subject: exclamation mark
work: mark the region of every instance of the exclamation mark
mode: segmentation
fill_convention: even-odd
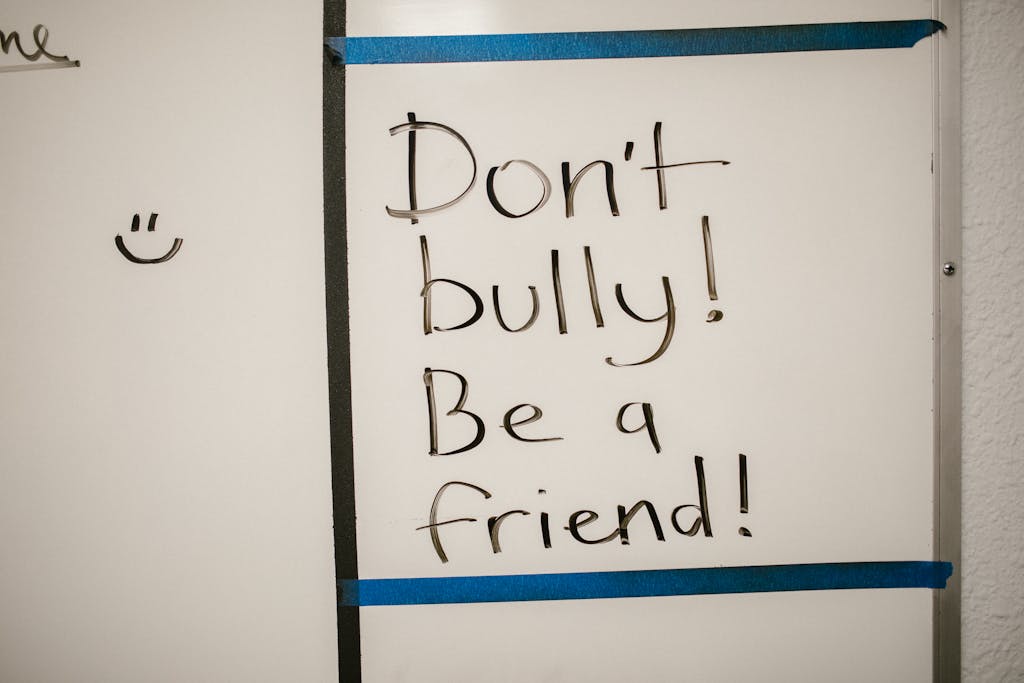
[[[716,289],[716,283],[713,253],[709,222],[709,218],[706,215],[702,217],[702,229],[705,257],[708,295],[711,301],[717,301],[718,297]],[[725,316],[721,310],[713,309],[708,313],[706,322],[710,323],[720,321]]]
[[[740,499],[740,514],[749,514],[748,482],[747,469],[747,457],[743,454],[739,454],[739,477]],[[741,536],[748,537],[752,537],[751,532],[746,527],[740,526],[738,531]]]

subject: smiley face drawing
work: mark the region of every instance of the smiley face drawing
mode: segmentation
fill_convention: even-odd
[[[183,242],[182,238],[175,238],[169,251],[162,256],[150,259],[137,257],[127,248],[121,235],[119,233],[115,238],[115,245],[122,255],[128,260],[133,263],[140,264],[154,264],[163,263],[174,257],[178,252]],[[158,214],[151,213],[148,224],[147,232],[155,232],[155,225]],[[138,232],[140,225],[140,215],[136,213],[133,218],[131,232]]]

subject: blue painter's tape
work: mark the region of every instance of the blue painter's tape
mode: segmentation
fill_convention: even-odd
[[[694,29],[434,36],[339,37],[326,39],[326,44],[335,56],[335,61],[350,65],[596,59],[718,55],[833,50],[906,48],[946,27],[935,19],[919,20],[812,24]]]
[[[395,579],[351,579],[339,581],[339,604],[346,606],[368,606],[564,600],[820,590],[896,588],[919,588],[942,589],[953,572],[953,564],[946,562],[902,561],[886,562],[833,563],[578,573]]]

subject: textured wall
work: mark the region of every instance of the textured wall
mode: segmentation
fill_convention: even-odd
[[[963,679],[967,681],[1024,681],[1024,405],[1024,162],[1024,3],[1020,0],[964,0],[962,5],[963,125],[964,316],[963,507]]]

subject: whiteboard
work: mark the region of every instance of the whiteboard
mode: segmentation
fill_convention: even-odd
[[[955,546],[937,544],[941,478],[936,335],[941,334],[937,180],[939,32],[907,46],[671,56],[522,57],[520,46],[540,44],[534,55],[590,41],[595,31],[622,31],[601,44],[603,51],[658,30],[749,27],[932,19],[930,2],[842,3],[712,3],[522,7],[522,3],[347,3],[346,38],[327,41],[344,73],[343,103],[327,89],[328,158],[344,156],[344,172],[326,178],[327,241],[345,239],[343,251],[328,254],[328,286],[343,304],[327,317],[332,372],[350,384],[351,396],[334,395],[336,482],[341,673],[372,680],[925,680],[959,673],[937,664],[938,611]],[[912,562],[942,573],[940,583],[887,586],[884,580],[828,590],[792,579],[814,568],[835,580],[865,563],[902,571]],[[752,569],[770,567],[773,579],[741,590],[724,579]],[[663,585],[697,572],[705,589]]]
[[[2,97],[0,207],[0,494],[0,679],[7,681],[180,681],[337,680],[323,273],[321,92],[322,14],[319,2],[199,2],[14,0],[4,3],[0,31],[18,34],[31,55],[35,25],[48,28],[47,51],[80,62],[79,67],[0,71]],[[48,58],[26,60],[12,43],[0,69],[55,63]],[[114,241],[119,234],[128,253],[142,259],[161,258],[181,239],[177,253],[160,264],[128,261]]]
[[[1,20],[0,82],[4,95],[0,286],[0,678],[7,680],[151,681],[510,680],[955,680],[959,673],[958,340],[957,2],[688,2],[383,2],[319,3],[12,0]],[[332,64],[341,38],[430,37],[709,29],[853,22],[926,22],[936,18],[948,27],[901,48],[673,57],[434,64]],[[455,129],[473,150],[478,178],[464,199],[413,224],[386,211],[409,209],[408,164],[408,114]],[[481,417],[485,438],[463,454],[432,456],[426,369],[457,371],[470,383],[464,409]],[[416,129],[418,206],[449,202],[468,182],[473,167],[460,141],[435,127]],[[424,245],[435,277],[461,282],[481,298],[481,318],[463,329],[423,334]],[[466,413],[449,414],[460,394],[454,374],[433,374],[438,453],[473,442],[476,423]],[[432,324],[451,328],[476,312],[468,291],[441,281],[432,286]],[[614,167],[615,217],[601,163],[580,178],[567,219],[561,163],[574,175],[595,159]],[[664,164],[711,162],[663,169],[666,208],[660,207],[653,139],[659,121]],[[501,329],[491,295],[496,283],[506,326],[527,324],[536,286],[538,318],[521,333]],[[486,193],[490,169],[496,201],[511,213],[527,213],[551,185],[545,205],[521,219],[500,214]],[[446,563],[431,540],[431,502],[445,483],[458,481],[441,494],[435,528]],[[486,522],[506,512],[493,539]]]

